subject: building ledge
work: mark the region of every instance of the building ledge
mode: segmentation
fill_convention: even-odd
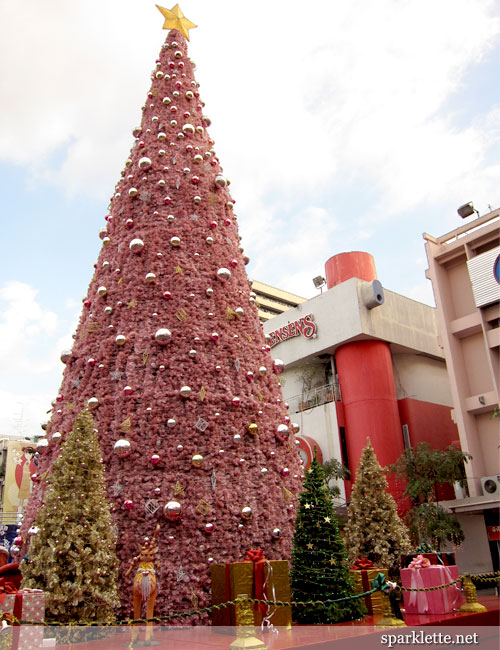
[[[463,338],[482,331],[482,327],[480,315],[478,311],[454,320],[450,321],[450,332],[459,338]]]
[[[497,509],[500,505],[499,499],[491,496],[479,496],[475,497],[470,497],[440,502],[440,504],[445,510],[453,512],[456,514],[465,513],[480,512],[484,510]]]
[[[469,397],[464,400],[464,405],[465,409],[468,413],[475,414],[490,412],[497,406],[498,402],[496,391],[486,391],[482,393]]]

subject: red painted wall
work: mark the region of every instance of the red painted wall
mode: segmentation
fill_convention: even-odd
[[[402,425],[407,424],[409,428],[410,441],[412,446],[416,446],[420,442],[428,442],[433,448],[444,449],[459,439],[457,426],[451,419],[451,408],[441,405],[409,398],[398,400],[398,407]],[[438,489],[439,498],[443,500],[456,498],[452,486],[443,486]]]
[[[403,453],[404,447],[394,381],[390,348],[386,342],[370,340],[347,343],[336,350],[336,363],[342,395],[345,421],[347,449],[352,480],[354,480],[361,453],[369,436],[380,465],[385,466],[393,462]],[[396,499],[400,500],[404,487],[401,482],[389,476],[389,489]],[[351,482],[346,482],[346,497],[350,496]]]

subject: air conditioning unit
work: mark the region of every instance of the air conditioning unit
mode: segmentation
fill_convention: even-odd
[[[482,477],[481,480],[483,495],[488,496],[495,496],[500,497],[500,474],[495,476],[490,476]]]

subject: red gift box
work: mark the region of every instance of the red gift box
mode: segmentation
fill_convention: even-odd
[[[401,556],[401,566],[406,569],[412,561],[420,555],[429,560],[431,565],[438,565],[451,566],[456,565],[455,552],[430,552],[420,554],[414,553]]]
[[[452,583],[459,579],[458,566],[431,565],[420,569],[407,568],[400,571],[403,590],[404,605],[406,613],[433,614],[441,614],[450,612],[461,604],[462,598],[459,583],[438,590],[422,591],[426,589]],[[404,589],[420,590],[418,591],[405,591]]]

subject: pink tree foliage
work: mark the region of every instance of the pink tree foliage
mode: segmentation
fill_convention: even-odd
[[[290,421],[278,382],[279,364],[274,363],[265,340],[244,265],[247,261],[240,244],[233,200],[206,128],[211,122],[205,117],[184,36],[172,29],[161,50],[131,152],[111,200],[106,226],[101,232],[102,247],[85,300],[72,351],[62,357],[66,364],[61,390],[55,402],[38,473],[21,532],[23,554],[27,548],[27,532],[45,491],[44,477],[59,454],[60,443],[72,429],[76,413],[87,405],[94,417],[106,470],[107,487],[117,533],[117,552],[121,565],[121,614],[131,615],[131,577],[123,576],[143,540],[160,524],[156,567],[159,590],[155,611],[159,615],[210,604],[210,563],[239,561],[249,548],[262,548],[269,559],[289,559],[295,518],[295,497],[301,485],[301,469],[293,435],[297,430]]]

